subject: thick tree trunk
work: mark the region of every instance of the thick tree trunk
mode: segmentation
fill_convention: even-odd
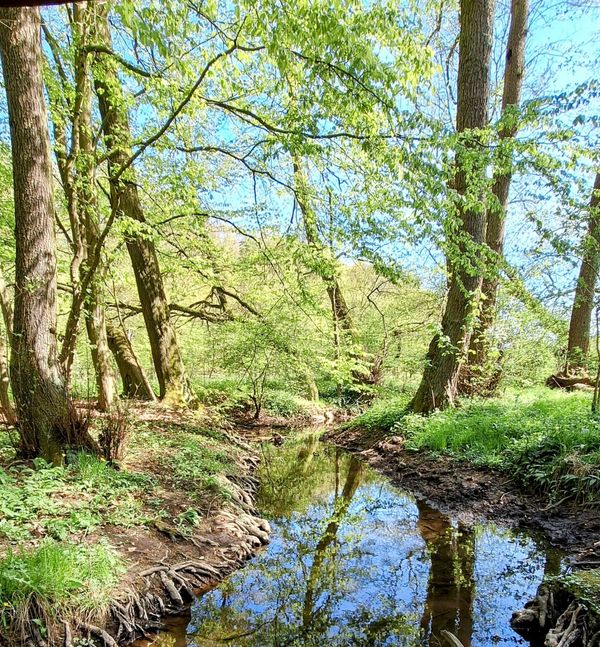
[[[489,355],[489,332],[495,320],[499,279],[499,265],[503,255],[505,231],[505,223],[509,192],[512,176],[512,151],[505,144],[515,136],[517,129],[517,118],[516,111],[519,105],[524,74],[528,13],[528,0],[511,0],[511,19],[506,51],[502,107],[502,113],[505,123],[499,134],[500,146],[498,166],[494,179],[493,192],[495,200],[490,206],[487,217],[486,243],[498,258],[498,266],[489,277],[485,277],[482,284],[482,300],[479,319],[472,336],[468,361],[465,367],[463,384],[465,392],[489,391],[486,385],[490,387],[497,383],[497,367],[487,366]],[[488,369],[493,375],[487,375]]]
[[[591,318],[594,305],[594,299],[598,274],[600,267],[600,172],[596,176],[590,205],[587,236],[584,242],[584,250],[575,292],[570,321],[567,354],[566,372],[583,368],[589,351]]]
[[[120,326],[107,320],[106,325],[108,346],[113,354],[122,380],[123,395],[126,397],[144,400],[154,400],[155,396],[151,386],[134,352],[129,339]]]
[[[171,404],[184,404],[191,398],[174,328],[170,320],[168,304],[154,243],[146,234],[129,232],[126,236],[126,244],[131,260],[160,390],[160,398]],[[94,79],[102,120],[105,143],[109,153],[109,171],[111,175],[111,204],[122,216],[142,224],[146,222],[132,167],[121,173],[131,156],[131,137],[128,118],[115,61],[108,54],[97,54],[94,63]],[[97,3],[93,42],[112,48],[106,5]]]
[[[15,267],[15,290],[11,364],[11,380],[19,421],[19,430],[23,451],[32,455],[39,455],[54,463],[61,463],[63,444],[68,441],[72,418],[66,388],[57,357],[56,322],[56,266],[49,135],[43,89],[40,17],[38,8],[0,9],[0,46],[11,133],[15,211],[16,260]]]
[[[482,279],[479,263],[477,247],[485,243],[486,217],[484,205],[465,207],[459,203],[457,215],[458,229],[455,240],[449,238],[448,243],[453,250],[448,255],[449,286],[446,305],[442,320],[442,334],[434,336],[429,346],[426,365],[421,383],[410,406],[414,412],[426,413],[452,405],[455,400],[460,369],[469,346],[473,320],[478,304]],[[457,120],[458,133],[466,133],[463,150],[457,151],[455,185],[458,196],[465,196],[468,188],[468,176],[475,176],[477,182],[484,183],[485,171],[484,165],[473,161],[475,142],[468,131],[487,127],[488,121],[489,73],[493,29],[494,0],[460,0],[460,23]],[[469,202],[476,203],[473,195]]]

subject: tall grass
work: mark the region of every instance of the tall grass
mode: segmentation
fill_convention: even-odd
[[[69,620],[76,612],[79,618],[101,616],[108,608],[112,592],[124,567],[114,550],[104,543],[89,545],[50,541],[45,541],[36,549],[11,551],[0,561],[0,603],[2,628],[8,635],[25,637],[33,623],[42,636],[53,634],[57,620]]]
[[[546,493],[553,499],[566,496],[582,501],[600,501],[600,418],[591,414],[589,394],[568,393],[543,389],[533,389],[524,395],[516,396],[510,393],[495,400],[473,400],[460,408],[436,413],[428,417],[408,415],[394,425],[393,431],[405,436],[408,448],[448,453],[480,465],[494,467],[509,473],[524,484]]]

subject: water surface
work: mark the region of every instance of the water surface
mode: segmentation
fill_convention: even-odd
[[[273,539],[267,549],[192,606],[191,617],[176,621],[152,644],[171,647],[226,645],[246,647],[295,646],[434,646],[446,644],[439,633],[445,629],[456,635],[466,647],[485,647],[528,644],[509,628],[510,614],[533,596],[545,573],[557,573],[561,557],[530,536],[507,531],[490,524],[467,527],[413,497],[391,486],[388,481],[348,454],[319,443],[316,436],[308,436],[279,448],[264,446],[258,509],[273,525]]]

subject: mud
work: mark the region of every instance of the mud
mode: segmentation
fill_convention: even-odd
[[[485,518],[513,528],[526,528],[543,533],[552,544],[572,553],[574,564],[583,557],[583,553],[600,537],[600,510],[566,502],[551,504],[543,497],[522,487],[508,476],[497,471],[479,468],[467,463],[447,457],[437,457],[425,452],[406,451],[401,437],[395,436],[374,442],[365,442],[359,430],[333,430],[325,435],[325,439],[359,456],[390,479],[393,483],[423,499],[431,505],[468,523],[473,523],[480,519]]]

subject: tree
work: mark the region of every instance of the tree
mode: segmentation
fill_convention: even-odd
[[[135,354],[128,336],[117,322],[106,321],[107,339],[109,348],[113,354],[121,377],[122,385],[122,393],[124,397],[146,400],[155,400],[155,395],[147,377]]]
[[[18,426],[23,454],[39,455],[56,464],[61,463],[64,444],[76,444],[74,418],[57,355],[56,284],[56,262],[49,133],[43,87],[39,9],[25,7],[0,10],[0,48],[9,115],[12,149],[16,248],[14,314],[11,349],[11,382],[19,421]]]
[[[459,136],[456,154],[456,170],[454,185],[457,195],[456,218],[449,217],[447,225],[447,242],[448,294],[439,334],[435,335],[430,344],[421,383],[410,405],[413,411],[426,414],[437,408],[444,408],[455,403],[460,368],[468,348],[475,315],[478,307],[482,282],[481,251],[486,235],[486,216],[482,185],[485,178],[485,160],[478,149],[478,132],[488,125],[489,73],[492,44],[494,0],[462,0],[460,4],[460,24],[458,86],[456,123]]]
[[[466,392],[489,392],[493,390],[499,376],[499,368],[488,366],[490,346],[489,333],[495,319],[499,278],[499,270],[503,255],[505,231],[505,223],[509,192],[512,176],[512,160],[511,141],[517,132],[518,120],[518,111],[524,74],[528,11],[528,0],[512,0],[510,26],[506,50],[499,141],[498,167],[495,173],[492,191],[493,196],[487,215],[486,244],[496,257],[496,265],[483,280],[481,291],[482,297],[479,319],[471,338],[469,353],[461,379],[460,390]]]
[[[146,220],[132,165],[131,136],[126,106],[115,60],[111,54],[96,52],[93,64],[94,82],[98,98],[104,138],[108,154],[109,173],[111,182],[110,197],[112,207],[121,216],[130,220],[129,230],[126,234],[126,244],[131,260],[159,386],[161,399],[172,404],[184,404],[191,398],[174,327],[170,319],[169,308],[154,242],[145,229]],[[100,50],[111,52],[112,47],[108,16],[108,3],[98,3],[91,11],[93,22],[90,34],[90,43]]]
[[[314,264],[319,275],[324,283],[331,307],[334,331],[334,345],[337,359],[341,358],[344,346],[350,346],[350,356],[361,367],[352,372],[353,379],[359,384],[366,384],[373,380],[376,371],[368,371],[363,365],[366,359],[360,347],[357,331],[352,320],[351,314],[340,283],[338,264],[334,256],[321,242],[318,229],[317,215],[311,205],[308,180],[300,159],[296,156],[293,160],[293,171],[295,194],[302,218],[306,240],[311,251],[315,255]]]
[[[107,338],[102,290],[103,267],[99,226],[99,205],[97,199],[95,149],[92,116],[92,91],[89,70],[89,55],[85,48],[89,29],[86,6],[81,3],[74,3],[71,25],[73,40],[73,88],[70,87],[58,43],[45,24],[44,31],[57,71],[57,90],[55,100],[55,109],[51,111],[54,127],[56,160],[65,196],[70,226],[69,243],[73,254],[70,266],[72,299],[59,356],[67,384],[69,384],[76,347],[81,316],[83,311],[96,378],[99,409],[106,410],[110,407],[114,397],[115,386]],[[49,83],[49,93],[52,97],[53,83]],[[67,120],[70,130],[70,139],[67,133]]]
[[[584,241],[583,254],[577,281],[570,320],[568,339],[567,358],[565,369],[566,373],[583,368],[589,351],[591,318],[594,305],[594,298],[600,263],[600,173],[597,173],[590,203],[588,219],[588,230]]]

